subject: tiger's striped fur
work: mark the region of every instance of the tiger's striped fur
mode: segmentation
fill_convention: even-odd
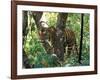
[[[65,47],[67,47],[67,51],[68,55],[67,55],[68,57],[71,53],[75,53],[74,52],[78,54],[78,47],[76,41],[76,37],[74,31],[73,31],[69,29],[65,29],[64,32],[65,39],[64,44]]]
[[[70,29],[65,28],[64,30],[60,30],[56,28],[49,28],[45,29],[45,32],[42,32],[42,40],[44,41],[43,45],[44,43],[44,46],[46,49],[48,53],[51,49],[51,53],[52,51],[54,55],[55,53],[60,60],[64,60],[64,54],[67,53],[68,58],[71,53],[75,53],[78,54],[78,48],[76,43],[76,39],[74,31],[73,31]],[[45,44],[48,44],[47,40],[50,41],[51,45],[50,44],[47,48],[47,46],[45,47]],[[66,49],[67,47],[67,51]]]

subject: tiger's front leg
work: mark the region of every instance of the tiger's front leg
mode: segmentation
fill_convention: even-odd
[[[67,51],[67,57],[70,57],[71,53],[72,53],[73,47],[69,45],[68,44]]]

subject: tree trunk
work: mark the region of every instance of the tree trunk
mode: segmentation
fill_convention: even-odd
[[[68,15],[68,13],[59,13],[57,17],[57,22],[56,27],[62,30],[63,29],[66,27],[66,22]]]
[[[54,52],[57,56],[57,58],[58,56],[60,60],[63,61],[64,59],[64,53],[65,49],[64,44],[64,38],[65,40],[64,35],[64,30],[66,26],[66,22],[68,14],[69,13],[59,13],[57,17],[56,31],[55,36],[55,40],[53,46],[54,44]]]
[[[25,36],[27,36],[28,32],[28,11],[23,11],[23,13],[22,17],[23,21],[22,25],[23,29],[22,28],[23,32],[23,44],[24,46]],[[28,59],[28,58],[24,50],[24,47],[23,50],[23,67],[28,68],[30,68],[30,66],[28,62],[27,63]]]
[[[40,20],[43,14],[43,12],[32,12],[33,16],[34,19],[38,29],[40,28]]]
[[[27,29],[28,25],[28,17],[27,13],[29,13],[27,11],[23,11],[23,15],[22,20],[23,18],[23,25],[22,23],[23,29],[23,37],[25,37],[27,35],[28,31]]]

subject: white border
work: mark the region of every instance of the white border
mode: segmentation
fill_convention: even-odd
[[[17,50],[17,75],[23,75],[34,74],[38,74],[53,73],[57,73],[70,72],[74,72],[89,71],[94,71],[94,10],[92,9],[87,9],[71,8],[67,8],[53,7],[37,6],[29,6],[21,5],[17,5],[17,47],[18,45]],[[49,68],[43,68],[27,69],[22,69],[22,10],[38,11],[42,11],[55,12],[75,13],[89,13],[90,15],[90,45],[91,43],[90,50],[90,54],[91,52],[90,57],[90,66],[86,66],[70,67],[65,67]]]

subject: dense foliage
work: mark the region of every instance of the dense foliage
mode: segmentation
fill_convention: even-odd
[[[28,27],[29,29],[28,34],[24,37],[23,42],[23,51],[26,56],[27,56],[28,64],[31,65],[31,68],[35,68],[50,67],[66,66],[76,66],[81,64],[78,63],[77,60],[77,56],[73,54],[68,57],[67,57],[65,53],[65,55],[64,62],[62,63],[59,61],[57,57],[52,55],[52,54],[47,53],[41,42],[40,38],[39,37],[38,30],[35,23],[34,19],[33,19],[31,14],[28,14]],[[90,54],[89,50],[90,46],[89,47],[90,42],[89,39],[90,41],[89,32],[89,14],[84,14],[84,20],[83,39],[82,54],[82,63],[81,65],[85,65],[89,65],[89,52]],[[81,14],[77,13],[68,13],[68,16],[66,24],[66,28],[68,28],[72,29],[75,33],[76,38],[78,46],[78,50],[80,47],[80,35],[81,25],[80,27],[81,21]],[[45,12],[44,15],[47,21],[47,23],[49,26],[50,27],[55,27],[57,19],[57,14],[59,13],[53,13]],[[24,66],[25,68],[25,65]]]

